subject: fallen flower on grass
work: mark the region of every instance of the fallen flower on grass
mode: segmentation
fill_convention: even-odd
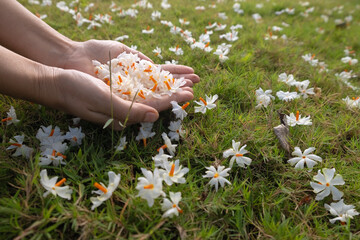
[[[291,92],[287,91],[287,92],[282,91],[278,91],[276,94],[276,95],[280,100],[288,102],[291,101],[300,97],[297,93],[298,92]]]
[[[354,206],[352,205],[348,205],[344,204],[344,200],[342,198],[340,201],[335,203],[336,202],[329,204],[331,205],[325,204],[324,206],[332,215],[339,216],[330,220],[331,223],[335,223],[338,219],[340,221],[342,225],[345,225],[348,220],[353,218],[355,216],[360,214],[356,211]]]
[[[124,35],[120,36],[114,39],[114,41],[120,41],[120,42],[124,40],[129,38],[129,36],[127,35]]]
[[[296,80],[295,80],[293,75],[291,74],[287,75],[286,73],[281,73],[278,78],[278,81],[283,82],[290,86],[292,86],[296,84]]]
[[[333,201],[334,199],[336,201],[341,199],[343,195],[343,192],[339,191],[336,187],[333,186],[338,185],[344,185],[345,183],[341,175],[339,174],[338,174],[334,177],[335,172],[335,168],[330,169],[324,168],[322,169],[323,175],[319,169],[318,172],[313,178],[318,183],[312,182],[310,182],[311,187],[314,189],[314,193],[318,194],[317,195],[315,199],[316,200],[321,200],[328,196],[331,193],[333,197]]]
[[[93,205],[90,210],[93,210],[102,204],[102,203],[110,198],[115,190],[118,186],[122,175],[118,174],[116,175],[113,171],[109,171],[108,173],[109,179],[109,184],[107,188],[103,183],[100,182],[100,184],[96,182],[94,184],[95,187],[99,189],[100,190],[94,191],[91,192],[100,195],[98,196],[89,198]]]
[[[160,19],[161,17],[161,12],[157,11],[154,11],[153,13],[152,11],[151,18],[154,22],[156,19]]]
[[[303,169],[305,164],[306,164],[308,168],[312,169],[314,165],[316,165],[318,160],[318,162],[322,162],[322,158],[314,154],[309,154],[315,150],[315,148],[313,147],[307,148],[303,153],[299,147],[295,147],[295,151],[291,154],[294,156],[296,156],[296,157],[289,159],[288,162],[289,163],[293,166],[295,165],[295,169]]]
[[[153,132],[152,131],[153,123],[149,122],[142,122],[141,125],[138,136],[134,139],[137,141],[143,140],[143,143],[146,148],[147,145],[147,138],[151,138],[152,137],[157,133]]]
[[[356,65],[358,62],[358,60],[354,58],[352,58],[348,56],[347,57],[341,58],[341,61],[344,63],[348,63],[350,65]]]
[[[38,159],[40,160],[39,165],[42,166],[46,166],[52,164],[55,166],[59,166],[61,163],[61,165],[65,165],[67,164],[63,161],[65,156],[61,154],[58,155],[56,151],[54,149],[51,154],[45,154],[41,157]]]
[[[155,167],[154,173],[150,171],[143,168],[140,169],[145,177],[139,177],[138,180],[139,181],[136,187],[136,189],[140,191],[139,192],[137,196],[138,198],[139,196],[143,199],[146,199],[149,206],[150,207],[152,207],[154,203],[154,199],[155,199],[161,195],[165,197],[166,196],[164,192],[162,190],[162,180],[163,180],[160,176],[160,171],[156,168]]]
[[[305,80],[301,82],[297,82],[295,85],[297,86],[298,90],[301,93],[299,93],[304,99],[308,98],[308,95],[313,95],[315,94],[314,89],[315,88],[309,88],[308,90],[308,87],[310,83],[310,81],[309,80]]]
[[[172,121],[170,122],[170,126],[168,127],[170,131],[168,134],[171,140],[179,141],[180,136],[183,137],[185,133],[185,130],[182,130],[182,124],[181,120],[177,120],[179,121]]]
[[[211,178],[211,179],[208,184],[214,186],[215,186],[216,192],[218,189],[218,185],[220,182],[221,187],[224,187],[226,182],[228,185],[232,185],[231,184],[225,177],[229,176],[228,172],[229,170],[230,172],[231,168],[226,168],[225,170],[225,166],[218,166],[216,171],[215,166],[206,167],[206,169],[208,169],[208,171],[206,171],[206,175],[203,175],[203,178]]]
[[[294,113],[290,113],[290,116],[286,115],[286,119],[288,126],[292,126],[291,127],[298,125],[312,125],[312,121],[310,117],[310,116],[302,118],[301,119],[301,114],[300,116],[299,111],[297,111],[295,117]]]
[[[185,110],[189,105],[190,103],[188,102],[186,103],[182,106],[180,106],[176,101],[172,101],[170,102],[172,106],[172,111],[176,116],[176,118],[180,118],[178,119],[182,120],[187,116],[187,112]]]
[[[121,138],[120,137],[120,141],[119,145],[114,147],[116,152],[120,152],[126,148],[127,141],[126,140],[126,136],[125,136]]]
[[[182,198],[181,196],[181,192],[177,192],[177,193],[170,192],[170,201],[168,198],[164,198],[162,205],[162,211],[166,211],[165,212],[162,216],[163,218],[168,217],[172,218],[173,216],[177,216],[180,214],[178,213],[183,213],[183,210],[180,209],[178,205]]]
[[[151,28],[151,30],[149,25],[147,28],[147,29],[142,30],[142,33],[145,34],[150,34],[154,33],[154,28]]]
[[[229,167],[232,168],[234,162],[236,159],[236,163],[241,167],[246,168],[246,164],[248,166],[250,165],[252,161],[250,158],[246,157],[243,156],[249,152],[245,149],[247,145],[246,144],[239,149],[240,145],[240,142],[234,142],[236,141],[232,140],[232,147],[234,148],[231,148],[223,152],[223,157],[226,158],[227,158],[231,156]]]
[[[166,133],[162,133],[162,137],[164,141],[164,145],[159,148],[158,151],[160,151],[160,149],[167,149],[167,150],[173,157],[175,154],[177,144],[176,146],[176,144],[172,144],[170,139],[169,138]]]
[[[358,97],[351,99],[347,96],[346,98],[342,99],[344,101],[348,108],[352,109],[353,108],[359,108],[360,110],[360,97]]]
[[[162,55],[161,54],[162,51],[161,48],[157,47],[151,52],[155,53],[155,56],[160,57],[158,58],[163,59]]]
[[[184,52],[183,51],[181,48],[180,49],[178,44],[176,47],[173,47],[169,48],[170,51],[175,53],[177,55],[183,55]]]
[[[190,171],[189,170],[187,167],[183,168],[182,167],[179,163],[179,159],[178,159],[174,161],[176,162],[164,162],[163,167],[164,165],[164,169],[159,169],[160,175],[166,183],[166,184],[170,186],[174,183],[179,183],[181,184],[186,182],[185,178],[183,176]]]
[[[201,97],[200,96],[200,101],[193,101],[197,104],[201,106],[195,106],[195,113],[200,112],[204,114],[205,114],[207,109],[212,109],[216,107],[216,104],[213,103],[218,99],[218,95],[216,94],[213,96],[210,95],[210,97],[206,95],[206,101]]]
[[[65,139],[70,141],[71,146],[78,146],[82,144],[82,140],[85,136],[85,135],[82,131],[81,127],[77,128],[73,128],[69,127],[69,132],[66,133],[64,137]]]
[[[163,149],[161,147],[159,150],[159,153],[153,157],[151,158],[155,161],[154,162],[155,167],[158,167],[165,168],[165,163],[167,163],[169,158],[173,158],[173,156],[165,154]]]
[[[6,122],[7,125],[13,124],[17,124],[20,120],[17,119],[17,116],[15,110],[13,106],[12,105],[7,113],[7,118],[2,119],[1,122]]]
[[[13,137],[16,140],[10,139],[10,146],[5,150],[9,150],[16,149],[15,153],[12,154],[12,156],[22,156],[28,159],[29,159],[33,152],[33,149],[23,144],[24,138],[26,136],[22,135],[18,135]]]
[[[264,92],[262,88],[260,88],[256,90],[256,101],[258,105],[254,108],[259,108],[263,106],[264,107],[266,108],[271,102],[275,97],[271,95],[272,91],[273,90],[267,90]]]
[[[73,189],[69,189],[69,186],[67,186],[61,187],[61,186],[66,180],[66,178],[64,178],[58,182],[57,181],[58,177],[56,176],[50,179],[49,178],[47,174],[47,170],[45,169],[40,172],[40,182],[43,187],[47,190],[43,195],[43,197],[47,197],[50,193],[54,195],[55,196],[59,195],[61,197],[70,200]]]

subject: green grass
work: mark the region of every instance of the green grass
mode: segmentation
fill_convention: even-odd
[[[309,182],[319,169],[335,167],[347,183],[338,188],[344,192],[345,203],[354,205],[360,211],[360,115],[359,110],[349,110],[341,99],[347,96],[354,97],[358,95],[336,79],[334,74],[346,68],[360,74],[359,64],[350,68],[340,61],[346,46],[351,46],[359,54],[360,7],[356,7],[357,1],[313,0],[310,5],[316,8],[306,19],[298,14],[306,9],[295,0],[265,1],[263,9],[256,9],[254,1],[240,2],[245,15],[236,15],[232,9],[233,1],[228,0],[217,4],[217,8],[199,12],[194,9],[198,5],[207,6],[211,3],[197,0],[170,1],[172,9],[166,10],[160,9],[160,1],[151,1],[155,9],[139,9],[138,18],[121,18],[112,13],[115,24],[87,31],[85,26],[78,28],[70,15],[60,12],[54,4],[49,7],[33,6],[22,0],[23,4],[34,13],[49,14],[45,21],[58,31],[72,39],[82,41],[94,38],[101,39],[113,39],[126,33],[131,37],[123,42],[128,45],[138,45],[138,50],[160,63],[151,51],[157,46],[162,47],[164,60],[176,59],[181,64],[192,66],[202,81],[194,87],[195,98],[209,94],[218,94],[217,107],[204,115],[194,113],[193,102],[188,109],[189,115],[184,121],[186,135],[178,145],[176,158],[191,171],[186,176],[186,184],[163,187],[166,193],[180,191],[183,198],[179,206],[185,211],[178,218],[162,219],[161,200],[157,199],[153,207],[149,208],[145,200],[136,197],[137,178],[141,176],[140,168],[153,169],[153,162],[151,158],[162,143],[161,135],[174,117],[170,111],[163,112],[153,127],[157,134],[145,148],[135,138],[138,132],[138,126],[131,126],[124,130],[128,143],[126,150],[120,154],[113,156],[112,131],[83,121],[81,125],[86,136],[81,148],[71,148],[67,154],[67,165],[60,167],[46,167],[50,176],[67,177],[67,183],[74,191],[70,201],[50,196],[42,198],[44,190],[39,181],[39,153],[29,160],[12,157],[10,152],[5,150],[11,137],[22,133],[26,135],[25,143],[39,151],[39,143],[35,137],[38,128],[42,125],[56,125],[66,132],[72,117],[60,112],[0,95],[0,106],[1,118],[5,117],[10,105],[14,106],[21,122],[18,126],[2,124],[0,128],[1,143],[0,150],[0,239],[24,238],[29,239],[112,239],[132,238],[173,239],[177,238],[200,239],[360,239],[360,223],[358,215],[346,226],[329,223],[331,216],[324,207],[324,203],[332,203],[330,197],[317,202]],[[216,55],[198,50],[192,50],[180,37],[169,33],[169,29],[158,21],[152,21],[150,17],[153,10],[162,11],[161,19],[171,21],[179,27],[178,18],[186,18],[192,23],[184,29],[190,30],[197,39],[209,22],[218,21],[229,26],[239,23],[245,27],[239,30],[239,40],[234,42],[229,55],[230,59],[223,64],[219,63]],[[312,172],[296,170],[285,162],[289,159],[276,138],[272,128],[280,124],[277,111],[288,114],[298,110],[304,115],[312,115],[313,125],[290,128],[290,142],[292,149],[297,145],[303,150],[311,146],[316,147],[316,154],[324,159]],[[297,100],[287,103],[277,99],[266,109],[256,109],[255,90],[260,87],[273,90],[273,95],[280,90],[287,91],[289,87],[277,81],[278,75],[283,72],[294,74],[297,80],[309,79],[312,87],[321,88],[321,96]],[[228,159],[222,159],[222,152],[231,147],[232,139],[247,145],[248,155],[254,160],[249,168],[244,169],[234,166],[228,178],[232,184],[215,192],[201,176],[205,174],[205,168],[216,162],[228,166]],[[108,183],[107,174],[110,170],[121,174],[121,181],[118,189],[109,200],[92,212],[90,198],[94,181]],[[280,34],[287,34],[288,41],[265,41],[263,37],[269,26],[280,26],[283,21],[292,25]],[[300,58],[307,53],[314,53],[319,60],[326,62],[331,70],[326,73],[320,73]],[[355,20],[345,29],[337,29],[333,21],[337,18],[343,18],[351,14]],[[345,5],[342,13],[333,12],[328,23],[324,23],[320,16],[339,4]],[[92,13],[108,13],[111,1],[98,1]],[[276,17],[274,12],[287,7],[296,7],[295,16],[284,14]],[[176,56],[167,49],[178,44],[184,49],[184,56]],[[219,44],[227,41],[218,39],[219,31],[211,35],[211,46],[215,48]],[[257,25],[250,15],[257,12],[261,14],[263,22]],[[155,28],[155,34],[147,36],[140,33],[148,26]],[[118,5],[127,9],[134,1],[117,1]],[[228,19],[222,20],[216,17],[217,12],[226,12]],[[317,34],[315,27],[324,27],[325,34]],[[86,6],[90,1],[80,0],[80,8]],[[359,77],[352,80],[354,85],[360,86]],[[115,140],[123,133],[116,132]],[[311,200],[303,202],[308,195]]]

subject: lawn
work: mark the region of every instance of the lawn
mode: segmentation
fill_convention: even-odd
[[[81,0],[72,7],[81,11],[84,18],[93,18],[97,14],[110,14],[114,24],[102,23],[100,27],[87,29],[87,23],[79,27],[71,14],[61,11],[53,0],[51,6],[42,6],[18,0],[34,14],[48,14],[44,21],[65,36],[78,41],[93,39],[113,40],[121,35],[129,35],[122,43],[135,47],[158,64],[173,60],[192,67],[202,80],[194,86],[194,100],[217,94],[216,107],[203,114],[194,112],[196,104],[193,100],[187,109],[188,115],[183,121],[184,135],[177,144],[175,158],[190,171],[185,175],[186,183],[169,185],[163,182],[163,190],[168,197],[170,192],[181,192],[182,198],[179,205],[183,212],[172,218],[163,218],[162,197],[156,198],[153,206],[149,207],[146,200],[139,197],[136,187],[142,174],[141,168],[154,171],[154,156],[163,144],[162,133],[167,132],[170,122],[176,119],[171,110],[163,111],[152,129],[157,134],[149,140],[145,148],[142,141],[135,141],[140,125],[132,125],[119,132],[81,120],[80,125],[85,135],[82,146],[69,148],[66,153],[66,166],[39,166],[40,146],[36,134],[40,126],[58,126],[64,132],[75,125],[70,115],[32,103],[0,95],[0,118],[6,118],[6,112],[13,106],[20,121],[17,125],[0,124],[0,233],[1,239],[233,239],[360,239],[360,217],[356,216],[343,224],[338,221],[330,223],[329,219],[336,218],[323,206],[335,202],[330,195],[318,201],[310,183],[319,170],[335,168],[346,184],[336,187],[343,192],[344,202],[360,211],[360,108],[351,108],[342,100],[346,97],[355,98],[359,96],[360,78],[360,65],[341,62],[346,48],[350,48],[350,56],[356,59],[360,51],[360,3],[355,0],[338,1],[330,0],[294,1],[289,0],[251,1],[239,1],[243,14],[236,13],[233,8],[236,1],[169,0],[170,9],[161,8],[161,1],[150,0],[153,8],[132,7],[139,11],[136,17],[118,15],[110,9],[111,1]],[[210,179],[202,177],[210,166],[229,166],[230,158],[223,157],[223,152],[232,147],[232,140],[246,144],[247,156],[252,159],[250,166],[244,168],[235,163],[226,178],[231,182],[215,191],[214,186],[208,184]],[[171,21],[174,25],[190,31],[196,40],[205,32],[205,27],[215,22],[227,25],[225,29],[210,35],[212,51],[206,52],[198,48],[192,49],[179,34],[172,34],[168,26],[161,24],[160,20]],[[311,116],[312,125],[289,126],[288,142],[290,153],[282,147],[272,128],[281,124],[280,115],[298,112],[304,117]],[[278,80],[281,73],[292,74],[297,81],[309,80],[315,94],[285,102],[275,96],[278,91],[297,91],[296,86],[290,86]],[[121,181],[111,198],[95,209],[91,211],[94,182],[108,183],[108,170],[121,175]],[[40,183],[40,172],[46,168],[49,175],[67,179],[65,184],[74,190],[69,200],[51,195],[43,197],[45,190]],[[317,148],[313,153],[323,159],[312,169],[296,169],[287,162],[296,146],[303,150],[312,147]],[[35,149],[32,158],[15,157],[6,149],[12,137],[25,134],[25,144]],[[255,91],[260,88],[271,91],[275,98],[268,106],[258,108]],[[229,27],[240,23],[244,27],[238,30],[238,40],[230,42],[218,36],[231,31]],[[214,52],[221,43],[232,44],[226,61],[222,63]],[[115,153],[114,148],[125,135],[128,143],[123,151]],[[344,71],[358,75],[345,82],[335,75]],[[134,1],[116,1],[116,6],[129,10]],[[185,53],[179,56],[168,50],[179,45]],[[315,59],[328,64],[325,68],[308,64]],[[163,59],[158,58],[152,51],[157,47],[161,47]],[[156,10],[161,12],[160,19],[152,20],[150,15]],[[148,26],[155,29],[153,34],[142,34]],[[253,17],[255,13],[261,14],[262,20],[257,23]],[[181,25],[178,18],[185,18],[189,25]],[[87,13],[83,10],[90,3],[95,3]],[[312,56],[308,63],[302,58],[305,54]],[[274,31],[273,26],[282,27],[281,32]],[[206,10],[195,10],[196,6],[204,6]],[[278,39],[264,39],[277,35]],[[289,12],[277,12],[287,8]]]

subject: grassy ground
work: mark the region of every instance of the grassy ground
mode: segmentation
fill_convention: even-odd
[[[359,54],[360,8],[356,0],[341,1],[327,0],[310,1],[310,5],[316,8],[307,19],[299,15],[308,7],[303,7],[296,1],[255,1],[240,2],[245,15],[237,15],[232,9],[233,1],[223,1],[214,9],[207,7],[213,2],[196,0],[170,1],[172,8],[168,10],[161,9],[159,1],[152,1],[154,9],[139,9],[138,18],[112,16],[115,24],[91,30],[77,26],[70,15],[62,13],[53,5],[49,7],[33,6],[22,0],[25,6],[34,13],[47,14],[46,22],[65,35],[75,40],[102,39],[113,39],[126,33],[131,37],[123,42],[128,45],[137,45],[138,49],[161,64],[151,51],[157,46],[162,47],[164,60],[176,59],[181,64],[192,66],[202,81],[194,87],[195,98],[209,94],[218,94],[217,107],[204,115],[194,114],[193,105],[184,124],[186,135],[179,145],[176,157],[191,170],[186,176],[186,184],[164,187],[165,193],[180,191],[183,197],[180,206],[185,212],[174,219],[162,219],[160,200],[156,200],[154,207],[149,208],[145,200],[136,197],[137,178],[141,176],[141,166],[152,170],[153,162],[151,158],[162,144],[161,133],[166,132],[173,115],[168,111],[162,113],[154,128],[157,134],[145,148],[134,139],[138,132],[138,126],[132,126],[123,131],[129,142],[126,152],[113,156],[112,130],[104,130],[98,126],[82,121],[81,125],[86,135],[82,148],[71,148],[67,155],[67,165],[62,167],[47,167],[50,176],[66,177],[74,191],[71,201],[52,197],[42,198],[44,190],[39,181],[38,153],[32,160],[12,157],[10,152],[5,151],[10,138],[23,133],[27,136],[24,143],[39,150],[39,144],[35,136],[40,125],[57,125],[65,132],[73,117],[56,111],[0,95],[0,106],[1,118],[5,117],[10,105],[14,106],[21,121],[19,125],[6,127],[4,123],[0,128],[1,143],[0,150],[0,229],[1,239],[21,238],[34,239],[98,239],[133,238],[172,239],[176,238],[219,239],[235,238],[248,239],[360,239],[360,217],[355,217],[348,225],[332,224],[328,220],[332,217],[323,206],[332,202],[329,197],[322,201],[316,201],[309,182],[319,169],[335,167],[347,183],[339,188],[344,192],[345,203],[354,205],[360,210],[360,137],[359,110],[348,110],[341,99],[347,96],[354,97],[359,95],[335,78],[334,74],[349,69],[360,75],[360,64],[350,67],[340,62],[345,46],[351,46]],[[191,22],[187,28],[197,39],[209,22],[219,21],[229,26],[239,23],[245,27],[239,30],[239,40],[233,43],[227,63],[220,64],[216,55],[192,49],[178,36],[170,34],[167,27],[149,18],[153,10],[161,10],[163,20],[169,20],[179,27],[178,18],[185,18]],[[279,122],[278,111],[287,114],[298,110],[304,115],[312,115],[313,125],[290,128],[290,143],[292,147],[298,146],[303,150],[312,146],[316,147],[316,154],[324,159],[311,173],[306,170],[296,170],[287,163],[288,155],[281,148],[272,130]],[[256,109],[255,92],[258,88],[287,91],[288,87],[277,81],[278,75],[283,72],[294,74],[297,80],[309,79],[313,87],[321,88],[321,96],[297,100],[286,103],[277,99],[266,109]],[[215,192],[200,175],[205,175],[205,167],[217,163],[228,166],[228,160],[222,158],[222,152],[231,147],[232,139],[248,145],[247,149],[253,162],[249,168],[245,169],[234,166],[228,178],[232,184]],[[121,183],[111,199],[94,211],[90,210],[91,204],[90,199],[94,181],[108,182],[106,173],[110,170],[121,174]],[[280,26],[283,21],[291,25],[280,34],[287,34],[288,40],[265,41],[264,36],[269,26]],[[300,58],[307,53],[314,53],[318,59],[328,64],[329,72],[321,73]],[[354,19],[347,28],[336,28],[334,22],[336,18],[343,18],[351,13]],[[111,2],[97,0],[92,14],[110,12],[108,8]],[[322,14],[340,4],[344,6],[342,13],[334,12],[326,24],[321,18]],[[295,14],[275,16],[274,12],[287,7],[295,7]],[[184,49],[184,56],[176,56],[166,49],[178,45]],[[211,37],[211,46],[215,47],[225,41],[218,38],[219,32],[215,32]],[[155,28],[155,35],[145,35],[140,32],[148,26]],[[263,18],[263,22],[258,24],[250,16],[257,11]],[[117,1],[118,5],[127,9],[134,1]],[[222,20],[215,16],[219,12],[226,12],[228,19]],[[199,5],[206,5],[206,11],[198,12],[194,8]],[[317,27],[325,28],[324,35],[315,31]],[[264,3],[264,8],[255,9],[255,3]],[[359,77],[352,80],[354,85],[360,86]],[[81,0],[80,9],[91,1]],[[116,140],[122,133],[115,133]],[[310,200],[303,201],[308,195]]]

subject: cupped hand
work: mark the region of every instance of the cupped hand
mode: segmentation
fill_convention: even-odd
[[[116,57],[123,52],[137,54],[141,58],[152,62],[152,60],[139,51],[130,48],[124,44],[116,41],[108,40],[90,40],[83,42],[73,42],[72,45],[73,46],[69,52],[65,54],[67,56],[62,59],[63,63],[61,64],[62,68],[69,69],[74,69],[95,76],[94,67],[91,60],[96,60],[102,63],[105,63],[109,61],[109,52],[112,59]],[[192,87],[194,83],[198,83],[200,80],[199,76],[195,74],[193,69],[190,66],[166,64],[162,65],[162,69],[168,71],[173,74],[174,78],[179,78],[184,77],[187,83],[186,83],[185,87]]]
[[[123,124],[128,115],[127,126],[139,122],[153,122],[157,120],[159,111],[165,110],[171,106],[170,101],[184,102],[193,99],[192,89],[184,86],[184,90],[170,96],[165,96],[159,99],[152,99],[144,104],[138,103],[134,103],[130,110],[131,102],[120,98],[114,94],[110,94],[110,89],[108,85],[96,78],[88,74],[74,70],[54,69],[54,79],[49,79],[40,84],[44,89],[40,89],[41,95],[39,103],[61,110],[92,122],[103,124],[112,117],[115,123],[114,128],[120,130],[119,120]],[[113,107],[113,115],[111,112],[111,100]]]

